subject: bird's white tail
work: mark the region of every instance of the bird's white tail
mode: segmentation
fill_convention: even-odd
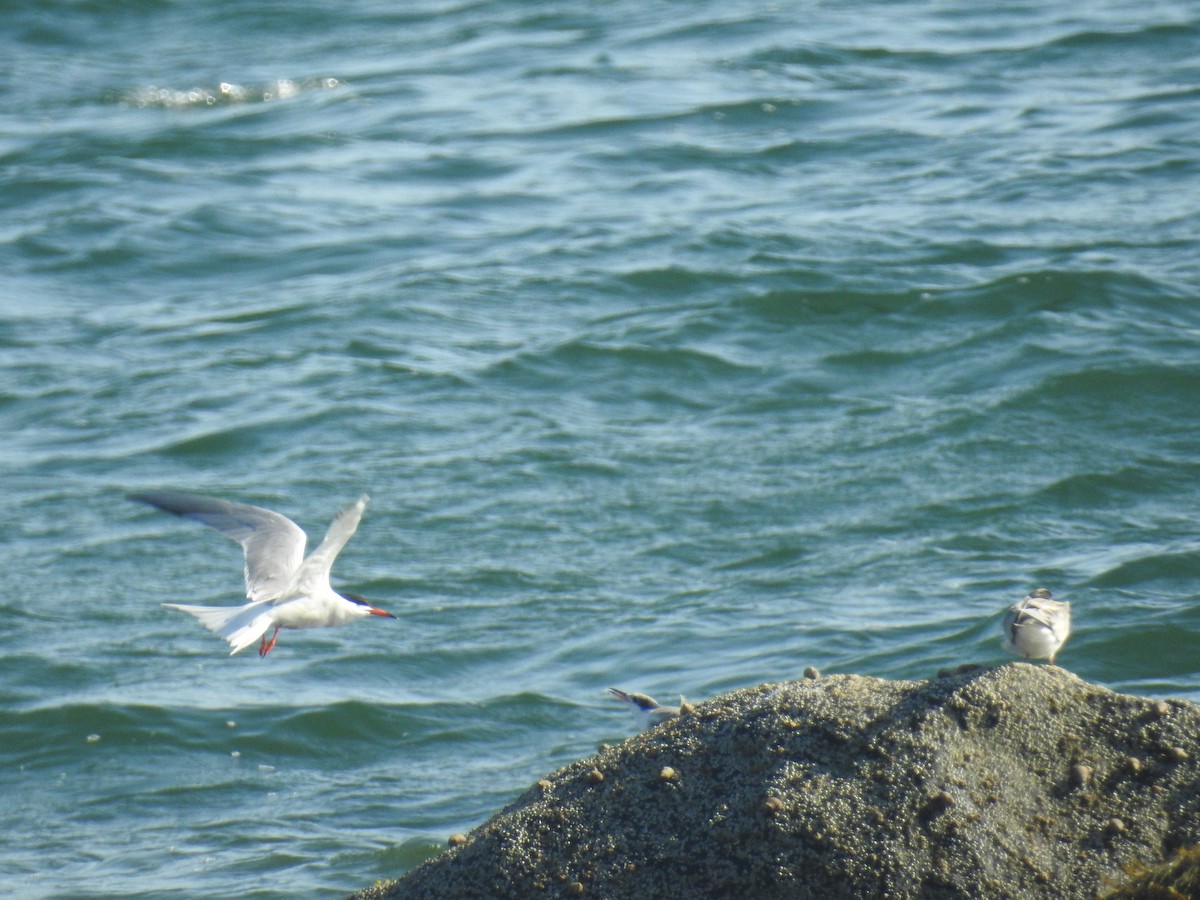
[[[213,607],[176,604],[162,604],[167,608],[178,610],[194,616],[207,628],[223,637],[233,647],[230,656],[253,644],[274,624],[271,613],[272,605],[268,600],[250,603],[240,607]]]

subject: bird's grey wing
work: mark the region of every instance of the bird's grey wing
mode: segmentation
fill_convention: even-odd
[[[1019,610],[1014,606],[1009,609],[1003,618],[1001,627],[1004,638],[1004,646],[1008,649],[1016,652],[1017,630],[1018,621],[1021,614]]]
[[[336,558],[357,528],[369,499],[365,493],[353,503],[344,508],[336,515],[320,545],[303,561],[295,579],[297,593],[313,593],[329,586],[329,573]]]
[[[302,529],[286,517],[261,507],[179,491],[157,491],[129,495],[130,499],[146,503],[173,514],[198,521],[215,529],[241,544],[245,556],[244,573],[247,598],[254,601],[279,599],[291,584],[304,558],[306,535]]]
[[[647,695],[639,693],[629,693],[611,687],[608,691],[618,698],[643,711],[648,712],[662,707],[656,701]]]
[[[1026,604],[1021,608],[1020,620],[1024,622],[1031,620],[1035,621],[1047,627],[1052,627],[1053,621],[1054,610],[1045,607],[1037,604]]]

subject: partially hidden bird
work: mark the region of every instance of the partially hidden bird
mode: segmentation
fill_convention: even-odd
[[[1003,643],[1006,650],[1018,654],[1027,659],[1044,658],[1053,666],[1056,655],[1070,634],[1071,617],[1070,602],[1052,599],[1051,591],[1038,587],[1023,599],[1010,607],[1003,620],[1002,626],[1004,635]]]
[[[662,706],[656,700],[642,693],[627,692],[614,688],[608,688],[610,694],[630,705],[642,724],[643,729],[680,715],[687,701],[680,697],[680,706]]]
[[[337,592],[331,587],[329,576],[334,560],[356,530],[369,498],[365,495],[338,512],[320,545],[306,557],[306,533],[284,515],[260,507],[181,491],[153,491],[127,495],[131,499],[209,526],[242,545],[244,553],[244,575],[246,595],[251,602],[238,607],[218,607],[163,603],[165,607],[190,614],[230,644],[233,655],[259,640],[259,656],[264,657],[274,648],[280,630],[341,625],[370,615],[397,618],[391,613],[375,607],[359,595]]]

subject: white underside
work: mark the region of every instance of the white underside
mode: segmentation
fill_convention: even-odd
[[[1005,649],[1029,659],[1039,659],[1052,657],[1064,642],[1050,628],[1040,623],[1030,622],[1025,624],[1013,626],[1010,637],[1006,636]]]

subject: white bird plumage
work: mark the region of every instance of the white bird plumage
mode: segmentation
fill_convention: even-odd
[[[240,544],[243,549],[245,590],[250,603],[237,607],[214,607],[169,603],[162,605],[190,614],[232,645],[231,656],[261,639],[258,655],[265,656],[274,647],[280,628],[307,628],[339,625],[370,615],[396,618],[391,613],[374,607],[356,595],[334,592],[328,579],[334,560],[356,530],[368,500],[365,494],[336,515],[320,545],[305,558],[307,539],[305,532],[287,517],[261,507],[181,491],[158,491],[132,494],[128,498],[212,527]],[[265,633],[274,626],[274,632],[269,641]]]
[[[1055,657],[1069,636],[1071,620],[1070,602],[1053,600],[1050,590],[1038,587],[1022,600],[1010,607],[1003,620],[1004,648],[1027,659],[1046,658],[1053,666]]]

